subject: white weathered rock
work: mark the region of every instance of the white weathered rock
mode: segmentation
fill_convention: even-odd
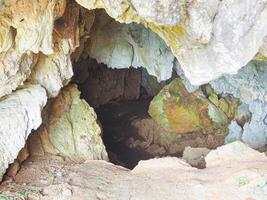
[[[174,64],[174,69],[175,71],[179,76],[182,80],[188,92],[194,92],[200,87],[191,84],[190,82],[184,74],[184,71],[182,69],[180,64],[177,59],[175,59]]]
[[[121,22],[141,22],[158,34],[172,50],[177,59],[178,59],[185,74],[192,84],[199,85],[206,83],[224,74],[235,74],[241,68],[251,61],[262,46],[264,38],[267,34],[267,6],[265,0],[225,0],[223,1],[215,0],[204,1],[200,0],[180,1],[168,0],[164,1],[164,6],[160,7],[161,3],[158,1],[154,1],[147,3],[141,0],[130,1],[128,0],[115,0],[117,1],[101,0],[90,1],[88,0],[75,0],[87,9],[104,8],[110,16]],[[172,8],[177,11],[175,16],[172,9]],[[175,5],[170,9],[168,5]]]
[[[267,135],[267,103],[264,103],[258,100],[256,100],[249,104],[249,108],[252,114],[251,120],[244,125],[243,129],[243,133],[241,139],[252,147],[256,149],[265,146],[267,143],[267,139],[266,141]]]
[[[242,135],[243,131],[242,127],[235,121],[232,121],[229,126],[228,128],[229,130],[227,137],[225,139],[225,143],[230,143],[236,141],[241,140]]]
[[[104,63],[111,68],[124,68],[135,67],[133,68],[144,67],[150,75],[156,76],[158,81],[166,80],[171,77],[174,59],[174,57],[170,50],[159,36],[141,25],[135,24],[125,25],[112,20],[103,11],[97,15],[96,20],[95,32],[91,32],[91,43],[89,53],[90,57],[95,58],[100,63]]]
[[[18,90],[0,101],[0,160],[0,180],[2,177],[9,164],[13,162],[16,158],[19,152],[24,146],[29,135],[33,129],[37,129],[41,124],[42,120],[41,117],[41,113],[42,109],[46,103],[47,98],[45,90],[41,87],[37,85],[30,85],[25,88]]]
[[[267,57],[267,35],[264,40],[264,42],[260,50],[260,53],[265,57]]]
[[[56,97],[63,86],[67,85],[70,79],[73,75],[72,63],[71,62],[70,58],[71,46],[70,41],[66,39],[62,39],[58,47],[58,50],[52,54],[48,56],[43,54],[40,54],[38,61],[32,72],[30,79],[31,83],[39,84],[45,88],[48,94],[48,97]]]
[[[36,64],[38,52],[42,52],[45,54],[49,54],[53,53],[54,44],[53,43],[52,36],[54,24],[54,20],[61,15],[64,9],[65,0],[58,1],[54,0],[50,1],[46,0],[39,2],[35,1],[31,2],[24,0],[18,2],[14,0],[9,0],[4,2],[3,6],[0,13],[0,81],[0,97],[9,94],[25,81],[29,77],[32,67]]]
[[[179,61],[186,77],[195,85],[205,83],[226,73],[232,74],[245,65],[254,57],[257,52],[264,56],[265,54],[267,27],[267,9],[265,0],[247,0],[243,1],[235,0],[210,0],[206,1],[198,0],[183,1],[173,0],[167,0],[163,2],[154,0],[147,2],[140,0],[117,0],[113,1],[107,0],[76,0],[80,4],[89,9],[104,8],[110,16],[121,22],[133,22],[142,23],[155,32],[165,41]],[[27,79],[36,60],[34,54],[41,53],[52,56],[48,60],[55,59],[53,39],[54,22],[62,15],[66,6],[65,0],[55,1],[43,0],[39,2],[35,2],[8,0],[2,5],[0,17],[0,45],[1,61],[0,66],[4,73],[0,73],[0,85],[2,89],[0,96],[8,94]],[[120,25],[120,27],[102,24],[103,33],[98,36],[101,40],[100,44],[96,42],[99,48],[94,50],[94,57],[112,67],[127,67],[132,66],[137,67],[141,66],[146,67],[149,73],[155,76],[160,80],[165,80],[171,77],[173,56],[163,42],[158,39],[157,35],[137,25]],[[46,83],[42,83],[50,90],[49,95],[55,96],[61,84],[57,80],[54,87]],[[75,28],[69,28],[74,32],[64,35],[75,39],[74,48],[78,45],[76,36],[80,35]],[[62,80],[66,80],[71,75],[68,69],[63,75]],[[68,26],[75,25],[76,22],[64,24]],[[61,62],[66,64],[66,58],[62,58]],[[44,77],[42,77],[40,82],[44,82]],[[56,75],[53,79],[60,78]],[[80,16],[77,11],[75,15]],[[102,50],[104,45],[106,51]],[[106,56],[101,55],[104,52]]]
[[[229,74],[235,74],[239,69],[247,64],[255,55],[259,50],[263,43],[263,39],[267,34],[267,20],[266,22],[267,14],[267,8],[266,3],[262,0],[247,0],[243,1],[235,0],[225,0],[220,2],[219,7],[210,20],[213,20],[212,29],[212,36],[207,44],[208,45],[201,46],[198,44],[183,47],[182,49],[181,58],[177,56],[185,73],[185,74],[192,84],[199,85],[210,81],[226,73]],[[206,7],[200,7],[198,12],[207,12]]]
[[[180,17],[180,12],[179,1],[175,0],[162,1],[156,0],[145,1],[135,0],[131,0],[130,2],[140,17],[140,18],[144,18],[147,22],[158,23],[156,24],[162,25],[173,26],[179,24],[181,16]]]
[[[248,147],[247,145],[241,142],[237,141],[230,144],[219,147],[215,150],[210,152],[205,158],[207,168],[211,167],[220,166],[223,164],[224,166],[231,165],[232,161],[234,163],[242,162],[257,161],[255,160],[262,161],[267,161],[266,155]]]
[[[22,54],[15,50],[11,49],[6,52],[0,54],[0,97],[9,94],[25,81],[29,76],[31,71],[32,66],[36,63],[36,56],[32,53],[24,53]]]

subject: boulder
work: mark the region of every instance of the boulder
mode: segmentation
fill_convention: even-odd
[[[50,100],[43,113],[43,123],[39,129],[30,136],[28,144],[29,151],[31,156],[47,156],[51,155],[60,156],[66,159],[81,161],[99,159],[108,160],[106,151],[101,138],[101,127],[97,120],[97,117],[93,109],[89,106],[85,100],[80,99],[80,93],[76,85],[69,85],[63,89],[59,95],[54,99]]]
[[[214,93],[207,86],[205,90],[207,97],[199,92],[191,93],[188,92],[185,87],[181,80],[182,79],[175,79],[169,84],[162,89],[159,94],[154,97],[150,104],[149,109],[149,113],[152,118],[157,122],[157,124],[169,132],[180,133],[180,134],[189,133],[206,130],[207,131],[215,127],[222,126],[229,123],[229,119],[233,118],[235,112],[236,104],[235,100],[231,101],[226,98],[220,98]]]
[[[199,168],[201,169],[206,167],[205,159],[206,155],[210,152],[210,150],[206,148],[193,148],[189,146],[190,147],[186,147],[183,153],[183,155],[182,159],[183,159],[192,166],[195,167]]]

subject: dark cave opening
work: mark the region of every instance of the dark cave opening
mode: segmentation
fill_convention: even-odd
[[[138,134],[138,132],[132,124],[133,120],[143,118],[148,118],[147,110],[149,105],[149,99],[140,100],[126,101],[119,102],[106,104],[96,109],[96,112],[101,123],[103,128],[103,140],[108,152],[110,160],[112,163],[119,165],[132,169],[137,165],[140,160],[145,160],[153,157],[143,149],[142,146],[135,146],[134,142],[142,139]]]
[[[220,129],[214,129],[209,132],[204,130],[196,131],[184,134],[177,132],[173,132],[163,128],[148,114],[149,106],[153,98],[167,85],[178,76],[174,72],[171,79],[164,82],[158,83],[155,77],[151,76],[142,68],[112,69],[103,64],[99,64],[96,60],[88,58],[74,64],[74,76],[72,82],[77,84],[81,94],[81,98],[85,99],[94,109],[102,128],[102,136],[109,158],[112,163],[132,169],[137,165],[140,160],[146,160],[151,158],[168,156],[183,157],[185,148],[190,146],[194,148],[198,147],[203,148],[213,149],[223,144],[225,136]],[[204,156],[197,164],[191,165],[200,168],[205,166]]]
[[[77,84],[83,98],[94,108],[103,131],[102,137],[111,162],[129,168],[134,168],[139,161],[157,157],[170,156],[182,157],[186,147],[200,147],[213,149],[223,144],[227,127],[218,128],[212,127],[208,114],[208,96],[213,94],[209,86],[206,92],[200,88],[196,93],[190,92],[185,87],[184,80],[179,75],[178,62],[173,56],[170,50],[161,39],[151,31],[142,26],[134,24],[128,26],[120,24],[112,19],[104,12],[99,10],[95,14],[94,24],[90,25],[90,34],[79,39],[83,42],[82,48],[72,54],[72,59],[74,74],[72,82]],[[156,105],[159,109],[154,116],[148,114],[150,102],[160,95],[161,90],[166,98],[172,100]],[[152,76],[148,72],[156,75],[160,80],[170,79],[159,83],[156,77]],[[157,116],[161,112],[167,114],[159,120]],[[161,123],[161,119],[165,120],[167,127]],[[109,68],[104,64],[99,63],[96,61],[108,63]],[[163,68],[169,69],[161,72]],[[219,104],[220,95],[217,100]]]
[[[147,141],[142,135],[144,131],[153,131],[154,124],[150,122],[151,118],[148,113],[149,104],[153,97],[168,81],[161,83],[157,83],[156,78],[149,75],[145,70],[140,68],[138,69],[131,68],[127,69],[111,69],[103,64],[99,64],[93,59],[87,59],[75,64],[74,69],[74,77],[72,81],[78,85],[82,97],[94,108],[103,131],[103,140],[111,162],[131,169],[135,167],[140,160],[144,160],[155,157],[165,155],[165,151],[164,148],[157,145],[153,145],[153,141]],[[153,89],[148,87],[153,85]],[[149,85],[147,83],[149,78]],[[142,123],[146,121],[149,123]]]

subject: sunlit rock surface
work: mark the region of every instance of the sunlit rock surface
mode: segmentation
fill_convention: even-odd
[[[267,163],[267,159],[265,155],[249,148],[241,143],[232,143],[212,151],[206,156],[206,162],[207,168],[201,170],[192,167],[181,159],[169,157],[149,160],[140,162],[132,171],[103,161],[90,161],[81,164],[50,160],[39,159],[26,161],[19,174],[15,177],[13,181],[5,182],[0,186],[1,194],[12,197],[17,197],[24,194],[28,195],[32,199],[41,199],[45,200],[60,199],[100,199],[119,200],[130,199],[137,200],[141,199],[148,200],[171,200],[175,199],[188,200],[210,199],[223,200],[231,200],[250,199],[265,200],[267,192],[266,181]]]
[[[22,89],[21,89],[1,100],[0,105],[0,165],[0,180],[8,167],[17,157],[19,152],[24,146],[28,137],[32,130],[36,130],[40,126],[42,122],[41,113],[42,109],[46,103],[47,98],[45,90],[41,87],[37,85],[30,85]]]
[[[152,1],[148,3],[138,0],[131,1],[123,0],[110,1],[104,0],[77,0],[78,3],[88,9],[104,8],[110,16],[120,22],[133,22],[142,23],[148,30],[137,24],[121,25],[113,21],[106,21],[99,17],[94,32],[97,37],[92,37],[93,47],[90,51],[92,56],[112,67],[118,67],[141,66],[146,67],[148,72],[153,75],[159,80],[165,80],[171,77],[174,56],[178,59],[186,77],[195,85],[206,83],[226,73],[236,73],[238,69],[246,65],[257,54],[259,58],[264,59],[266,54],[266,18],[267,12],[265,0],[257,0],[235,1],[225,0],[206,1],[194,0],[186,1],[168,0],[163,3],[159,1]],[[58,37],[72,40],[72,50],[81,45],[80,52],[84,47],[86,38],[90,37],[89,33],[94,19],[94,14],[87,14],[72,3],[61,0],[34,2],[8,0],[2,3],[0,19],[1,39],[0,45],[2,70],[0,82],[1,86],[0,96],[8,94],[29,77],[32,68],[38,60],[37,54],[41,52],[47,57],[55,57],[54,53],[58,45],[53,40]],[[63,83],[56,83],[53,87],[45,82],[43,77],[39,77],[42,84],[50,89],[49,96],[56,96],[59,87],[66,82],[72,74],[68,71],[63,76]],[[64,64],[67,58],[63,56],[58,63]],[[69,53],[65,50],[63,54],[67,57]],[[85,16],[86,20],[78,21]],[[77,52],[75,59],[81,54]],[[47,60],[55,60],[55,58],[47,58]],[[169,51],[168,45],[172,51],[174,55]],[[86,27],[84,21],[89,23]],[[60,78],[56,74],[54,78]],[[81,25],[79,30],[77,24]],[[61,18],[66,9],[65,15]]]
[[[54,20],[58,17],[63,14],[65,1],[62,0],[58,1],[50,1],[44,0],[40,2],[35,1],[31,2],[23,0],[18,2],[14,0],[6,0],[1,8],[0,19],[0,69],[1,67],[0,76],[0,87],[1,85],[0,96],[2,96],[11,93],[11,91],[16,89],[18,85],[20,85],[29,77],[31,69],[37,61],[37,53],[42,52],[45,54],[49,54],[53,53],[53,48],[54,46],[52,37]]]
[[[93,109],[89,106],[85,100],[80,99],[80,93],[75,85],[70,85],[63,89],[59,95],[54,99],[50,100],[43,113],[43,123],[41,127],[30,136],[28,144],[29,151],[32,156],[39,155],[37,156],[57,155],[66,158],[79,161],[98,159],[102,159],[107,160],[107,154],[101,138],[101,127],[97,121],[97,117]]]
[[[75,0],[80,4],[89,9],[100,8],[104,8],[109,15],[120,22],[140,22],[158,34],[172,50],[173,54],[177,57],[186,76],[194,85],[198,85],[209,82],[223,74],[227,73],[231,74],[235,73],[253,59],[264,43],[264,38],[267,34],[267,8],[266,1],[262,0],[248,0],[244,1],[234,0],[226,0],[222,1],[216,0],[203,1],[197,0],[188,1],[168,0],[164,2],[164,6],[158,1],[154,1],[147,3],[140,0],[131,1],[125,0],[107,1],[109,0],[97,0],[93,1],[87,0]],[[176,14],[173,10],[176,10]]]
[[[39,84],[44,87],[47,91],[49,97],[56,97],[58,94],[61,88],[68,83],[73,74],[72,64],[70,58],[70,45],[69,41],[65,40],[61,40],[58,48],[58,52],[56,52],[48,56],[40,53],[38,61],[32,72],[30,77],[30,81],[36,84]]]

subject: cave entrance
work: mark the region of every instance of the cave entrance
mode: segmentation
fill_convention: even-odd
[[[198,106],[199,100],[197,96],[189,93],[182,82],[182,79],[176,78],[183,75],[179,70],[179,64],[173,55],[170,49],[160,37],[152,31],[139,24],[121,24],[108,16],[103,10],[97,10],[92,12],[85,11],[87,14],[81,17],[80,21],[82,29],[80,36],[80,45],[72,55],[74,74],[72,82],[77,84],[81,93],[81,97],[85,99],[95,110],[103,130],[103,139],[111,162],[121,165],[128,168],[133,168],[140,160],[171,155],[179,157],[183,156],[184,149],[188,146],[195,147],[207,147],[210,149],[218,147],[224,143],[225,131],[219,129],[208,131],[199,129],[195,131],[194,126],[189,123],[194,119],[198,119],[203,118],[200,111],[204,106]],[[164,86],[170,83],[179,84],[174,86],[173,95],[178,95],[182,90],[181,97],[182,101],[185,105],[185,111],[177,117],[179,110],[171,115],[178,120],[179,130],[166,129],[163,124],[157,123],[148,115],[148,108],[153,97],[159,93]],[[184,121],[188,125],[188,129],[184,130]],[[193,109],[187,109],[188,105],[193,105]],[[196,118],[190,118],[190,116],[200,116]],[[169,110],[174,109],[172,104]],[[204,116],[208,110],[204,110]],[[208,99],[202,101],[208,102]],[[205,116],[204,119],[199,121],[205,121]],[[185,113],[186,118],[182,114]]]
[[[157,156],[163,156],[165,152],[163,147],[153,145],[153,141],[147,141],[142,136],[144,130],[148,131],[153,131],[153,123],[144,123],[142,122],[152,120],[147,111],[151,100],[153,97],[166,83],[158,83],[155,77],[148,75],[145,69],[141,68],[136,69],[132,68],[126,69],[109,69],[106,65],[97,63],[96,60],[88,58],[79,63],[76,63],[74,67],[75,74],[73,80],[78,86],[81,93],[81,97],[87,101],[95,110],[103,130],[103,140],[112,163],[121,165],[128,168],[132,168],[136,166],[139,161],[151,158]]]
[[[165,155],[164,147],[154,144],[152,134],[154,127],[158,128],[148,113],[149,104],[152,99],[169,81],[163,81],[159,83],[158,80],[167,80],[172,76],[172,72],[174,57],[171,51],[160,37],[150,30],[139,24],[122,24],[109,17],[104,10],[87,11],[80,7],[83,11],[79,20],[80,28],[80,45],[72,55],[72,59],[74,74],[72,82],[76,84],[81,92],[81,97],[87,101],[95,110],[103,130],[103,140],[109,155],[110,161],[128,168],[133,168],[141,160],[148,159],[153,157]]]

